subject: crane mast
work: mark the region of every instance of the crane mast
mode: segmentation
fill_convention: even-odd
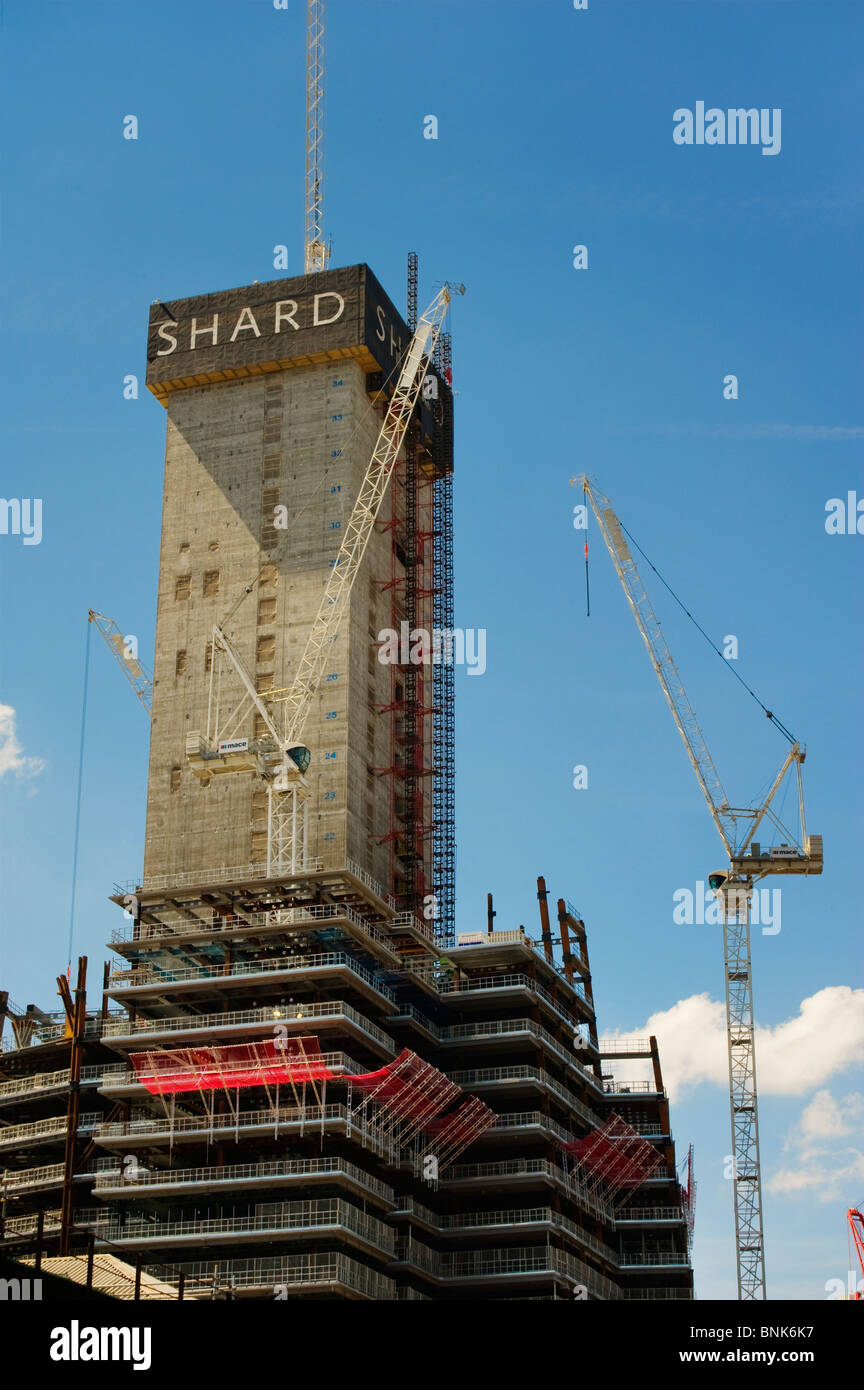
[[[596,519],[729,860],[728,872],[711,873],[707,879],[722,905],[725,989],[738,1293],[740,1300],[760,1300],[766,1297],[750,935],[750,906],[754,882],[765,875],[781,873],[821,874],[823,864],[821,835],[807,836],[801,775],[806,750],[794,740],[764,802],[758,809],[731,807],[617,516],[608,499],[583,476],[572,481],[581,486]],[[774,799],[793,764],[797,772],[800,833],[794,836],[771,807]],[[788,838],[780,846],[764,849],[753,837],[765,816]]]
[[[325,0],[308,0],[307,17],[306,144],[305,195],[305,274],[317,273],[326,270],[329,254],[323,238],[324,106]]]

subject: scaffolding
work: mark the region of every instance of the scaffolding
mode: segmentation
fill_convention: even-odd
[[[392,1138],[398,1148],[406,1147],[425,1125],[436,1116],[461,1093],[460,1087],[408,1049],[404,1049],[394,1061],[374,1072],[351,1077],[349,1084],[363,1092],[363,1097],[355,1113],[361,1114],[383,1139]],[[369,1102],[375,1102],[378,1108],[370,1113]]]
[[[353,1114],[362,1116],[362,1125],[372,1127],[382,1142],[389,1142],[396,1153],[414,1146],[415,1165],[422,1170],[427,1159],[435,1160],[430,1176],[435,1177],[467,1147],[497,1122],[497,1114],[476,1097],[465,1097],[459,1085],[405,1048],[394,1061],[375,1072],[349,1078],[349,1086],[358,1086],[365,1096]],[[369,1102],[375,1102],[379,1108],[369,1114]],[[448,1110],[460,1097],[461,1101],[456,1110]]]
[[[424,785],[435,774],[426,764],[428,718],[433,715],[433,682],[427,673],[433,655],[426,642],[431,646],[433,579],[428,544],[433,538],[431,483],[419,463],[420,405],[405,435],[404,457],[397,467],[391,494],[391,515],[387,527],[391,534],[391,575],[384,585],[391,595],[391,629],[400,635],[400,661],[391,665],[390,701],[382,710],[390,719],[390,752],[388,768],[382,769],[389,778],[389,821],[387,834],[381,838],[389,845],[389,885],[401,910],[419,914],[430,891],[428,846],[432,836],[431,817],[426,811]],[[416,329],[418,309],[418,258],[413,252],[408,255],[407,298],[407,322],[412,335]],[[403,644],[402,633],[409,634],[408,642]]]
[[[847,1213],[850,1246],[854,1246],[855,1255],[860,1272],[862,1283],[851,1289],[849,1296],[850,1300],[859,1301],[864,1299],[864,1212],[858,1208],[850,1208]],[[858,1278],[857,1272],[853,1271],[850,1283]],[[850,1268],[851,1266],[851,1249],[850,1251]]]
[[[138,1078],[148,1091],[162,1101],[168,1125],[169,1153],[173,1153],[175,1134],[175,1098],[177,1094],[198,1093],[205,1111],[210,1141],[214,1138],[219,1119],[216,1109],[215,1093],[224,1094],[232,1118],[236,1137],[248,1115],[240,1110],[240,1090],[254,1086],[264,1086],[275,1134],[289,1114],[299,1116],[302,1129],[313,1116],[320,1121],[322,1137],[326,1114],[326,1081],[336,1075],[326,1066],[316,1034],[303,1037],[279,1036],[261,1041],[210,1047],[168,1049],[131,1053],[130,1059]],[[293,1112],[286,1112],[280,1103],[280,1088],[284,1084],[290,1085],[295,1105]],[[307,1106],[306,1085],[311,1085],[315,1104]]]
[[[476,1097],[467,1097],[455,1111],[432,1121],[423,1128],[432,1142],[427,1152],[436,1159],[438,1173],[453,1162],[460,1153],[496,1123],[499,1117],[492,1110]]]
[[[456,851],[455,826],[455,672],[452,661],[443,660],[433,667],[433,828],[433,890],[437,907],[436,930],[442,945],[455,943],[455,873]],[[445,391],[437,405],[435,451],[438,466],[433,485],[433,622],[437,632],[452,633],[454,625],[453,520],[453,403],[449,391]],[[442,333],[439,338],[434,363],[449,387],[452,382],[450,334]]]
[[[330,1079],[336,1074],[326,1065],[317,1036],[311,1035],[306,1037],[276,1038],[219,1047],[184,1048],[130,1053],[130,1059],[138,1079],[152,1095],[158,1095],[287,1083],[291,1084]]]
[[[174,1100],[177,1094],[198,1093],[207,1113],[203,1125],[212,1135],[224,1124],[216,1114],[213,1093],[225,1093],[236,1132],[262,1112],[242,1112],[238,1101],[241,1088],[264,1087],[276,1132],[284,1122],[320,1122],[322,1129],[329,1112],[326,1105],[326,1081],[338,1079],[322,1053],[317,1035],[300,1037],[280,1037],[231,1045],[152,1050],[129,1054],[137,1078],[149,1093],[160,1098],[165,1108],[165,1125],[172,1150],[176,1133],[201,1126],[194,1116],[176,1114]],[[393,1061],[372,1072],[345,1075],[348,1088],[347,1119],[375,1149],[388,1152],[394,1162],[423,1133],[421,1161],[431,1154],[436,1160],[436,1174],[499,1119],[495,1112],[475,1097],[465,1097],[459,1085],[406,1048]],[[280,1105],[280,1086],[287,1084],[292,1088],[295,1105],[289,1112]],[[311,1085],[314,1103],[306,1106],[306,1084]],[[359,1104],[353,1105],[353,1088],[362,1092]],[[445,1113],[460,1098],[457,1109]]]
[[[597,1267],[588,1297],[618,1296],[597,1271],[626,1267],[625,1296],[690,1296],[665,1287],[688,1277],[687,1203],[694,1186],[676,1170],[660,1079],[629,1091],[623,1113],[572,1039],[576,1027],[594,1035],[585,950],[573,948],[570,972],[547,958],[551,923],[540,946],[519,930],[498,932],[443,958],[429,930],[340,871],[309,884],[304,906],[294,884],[266,895],[257,882],[242,884],[221,903],[212,888],[190,903],[144,897],[123,970],[106,973],[97,1047],[78,1072],[82,1095],[70,1241],[134,1254],[139,1270],[147,1252],[178,1247],[212,1256],[207,1271],[219,1280],[245,1248],[294,1247],[305,1259],[305,1242],[324,1242],[396,1276],[394,1296],[469,1297],[490,1280],[522,1297],[560,1292],[559,1248]],[[0,1103],[12,1124],[0,1128],[0,1164],[11,1172],[0,1193],[9,1205],[5,1240],[17,1248],[56,1250],[63,1225],[65,1114],[31,1118],[31,1098],[63,1094],[69,1074],[57,1065],[56,1032],[70,1026],[66,998],[63,1022],[45,1014],[52,1041],[41,1055],[25,1049],[0,1086]],[[285,1297],[359,1295],[322,1276],[286,1286]],[[620,1039],[601,1043],[599,1055],[642,1055],[647,1044]],[[481,1237],[465,1268],[447,1273],[445,1256],[460,1253],[474,1232]],[[280,997],[288,971],[311,979],[299,999]],[[350,1001],[328,997],[334,970],[348,986]],[[131,996],[129,1016],[110,1016],[107,1000]],[[524,1246],[554,1246],[551,1256],[510,1257]],[[315,901],[336,885],[355,905]],[[417,961],[395,949],[421,938],[425,954]],[[273,1296],[252,1277],[241,1296]],[[565,903],[569,940],[579,915]],[[89,1085],[105,1108],[90,1111]],[[495,1066],[518,1055],[532,1060]]]
[[[424,845],[423,782],[425,669],[410,660],[410,652],[408,662],[397,668],[402,682],[401,734],[403,747],[401,788],[402,840],[394,846],[405,872],[405,891],[399,896],[406,910],[421,911],[426,890]],[[425,538],[421,533],[418,499],[419,476],[417,442],[417,423],[416,418],[406,436],[404,479],[404,618],[410,634],[419,626],[421,594],[420,574],[425,562]],[[412,334],[416,329],[418,306],[418,262],[416,252],[408,256],[408,285],[407,306],[408,326]]]
[[[688,1249],[692,1244],[695,1222],[695,1205],[697,1185],[694,1173],[694,1148],[692,1143],[689,1147],[686,1163],[686,1184],[681,1184],[681,1205],[686,1221],[688,1240]]]
[[[588,1194],[603,1202],[613,1210],[620,1206],[632,1191],[643,1183],[663,1165],[663,1156],[617,1114],[613,1113],[604,1125],[591,1131],[587,1136],[562,1146],[572,1159],[572,1176],[583,1184]]]

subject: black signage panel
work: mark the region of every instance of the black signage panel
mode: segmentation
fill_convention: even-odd
[[[312,275],[262,283],[180,300],[159,302],[151,306],[147,354],[147,385],[154,389],[191,378],[229,373],[266,364],[287,364],[296,359],[341,354],[365,347],[386,378],[395,371],[410,336],[404,321],[367,266],[357,265]]]

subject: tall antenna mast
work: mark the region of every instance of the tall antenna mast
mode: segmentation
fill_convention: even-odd
[[[324,34],[325,0],[308,0],[307,11],[306,154],[305,273],[317,273],[326,269],[329,253],[323,239],[324,77]]]

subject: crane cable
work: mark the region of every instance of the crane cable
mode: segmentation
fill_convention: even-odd
[[[584,551],[585,573],[586,597],[586,616],[590,618],[590,603],[589,570],[588,533],[586,524],[585,534]],[[587,489],[587,480],[586,484],[583,488],[583,496],[585,500],[586,519],[587,517],[587,506],[588,502]]]
[[[764,712],[791,744],[798,742],[789,730],[759,698],[754,691],[739,674],[684,604],[654,565],[641,547],[619,518],[621,529],[678,605],[694,625],[712,649]]]
[[[88,616],[86,641],[81,722],[74,833],[72,879],[70,909],[67,974],[67,980],[71,979],[71,969],[75,914],[82,793],[89,669],[91,623]]]

